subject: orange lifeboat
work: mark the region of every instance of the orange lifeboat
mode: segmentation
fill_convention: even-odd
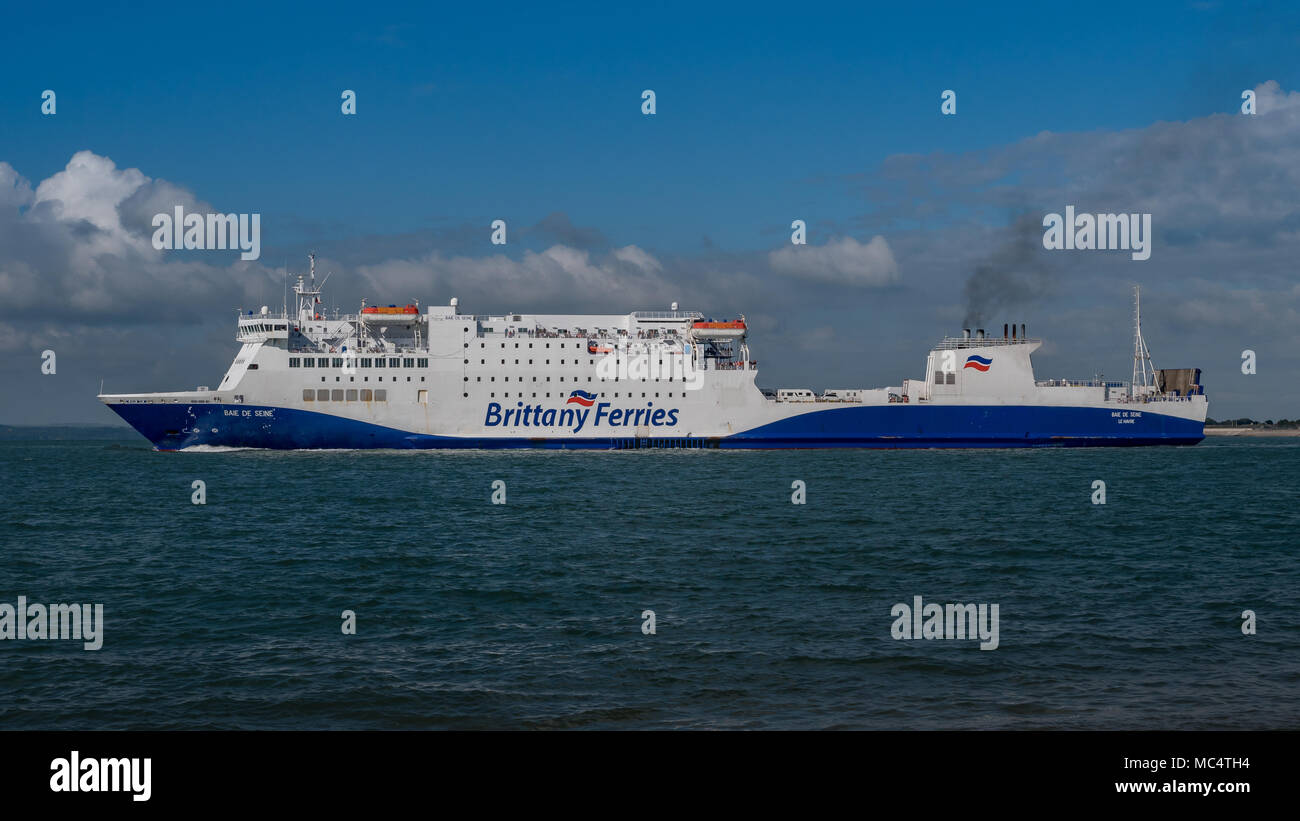
[[[734,321],[714,322],[701,321],[693,323],[693,328],[697,330],[745,330],[747,326],[743,320],[732,320]]]
[[[418,314],[418,308],[413,304],[409,304],[401,307],[394,305],[383,307],[377,306],[367,307],[362,309],[362,314],[385,315],[413,315]]]
[[[697,321],[692,324],[692,336],[701,339],[717,339],[722,340],[744,338],[747,333],[747,325],[743,319],[717,322],[707,321]]]

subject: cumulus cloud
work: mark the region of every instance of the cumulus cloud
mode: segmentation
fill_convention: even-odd
[[[29,182],[21,176],[7,162],[0,162],[0,208],[9,209],[16,209],[27,205],[32,201],[33,193]]]
[[[899,275],[898,266],[888,243],[883,236],[876,235],[865,245],[850,237],[831,239],[825,246],[791,245],[769,253],[769,264],[774,271],[792,277],[859,287],[879,287],[897,282]]]
[[[172,254],[152,248],[152,216],[180,205],[189,210],[212,210],[190,192],[165,180],[153,180],[136,168],[119,169],[111,159],[83,150],[72,157],[65,168],[41,182],[34,190],[8,163],[0,162],[0,315],[0,319],[58,315],[65,321],[83,320],[98,325],[118,318],[138,321],[146,315],[159,322],[176,321],[183,306],[204,303],[230,307],[256,299],[269,283],[279,283],[279,273],[258,265],[230,263],[233,253]]]
[[[1300,91],[1284,92],[1277,81],[1270,80],[1256,86],[1254,90],[1256,95],[1256,109],[1259,115],[1274,113],[1290,109],[1300,108]]]
[[[657,304],[677,287],[661,276],[662,264],[645,250],[629,245],[596,257],[589,251],[555,244],[541,252],[526,251],[517,259],[500,253],[485,257],[446,256],[435,250],[417,259],[391,260],[358,267],[358,273],[370,287],[382,293],[435,293],[456,295],[470,304],[500,306],[503,298],[508,297],[517,310],[537,310],[534,306],[561,303],[597,306],[627,310],[637,304]]]

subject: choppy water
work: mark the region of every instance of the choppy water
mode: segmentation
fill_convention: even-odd
[[[1210,440],[1193,448],[1007,451],[719,452],[276,452],[154,453],[139,438],[109,442],[0,442],[4,500],[0,520],[0,601],[99,602],[105,604],[105,646],[89,653],[76,642],[0,641],[0,728],[1300,728],[1300,439]],[[971,641],[895,641],[890,607],[917,595],[929,602],[998,603],[1000,647],[983,652]],[[358,634],[342,635],[340,612],[356,611]],[[1257,612],[1258,634],[1243,636],[1241,612]],[[795,479],[807,482],[807,505],[790,504]],[[190,503],[194,479],[206,482],[207,505]],[[1107,505],[1090,503],[1096,479],[1107,482]],[[506,482],[507,504],[489,503],[496,479]],[[645,609],[656,612],[657,634],[640,631]]]

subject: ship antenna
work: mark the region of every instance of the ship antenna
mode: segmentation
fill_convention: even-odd
[[[1155,373],[1151,360],[1150,354],[1142,335],[1140,315],[1140,287],[1135,286],[1135,319],[1134,360],[1132,384],[1135,388],[1139,386],[1146,387],[1154,385]]]

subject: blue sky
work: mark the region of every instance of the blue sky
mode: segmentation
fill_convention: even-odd
[[[728,248],[764,248],[795,211],[814,225],[868,205],[850,186],[824,182],[869,170],[890,154],[968,151],[1048,131],[1128,128],[1233,109],[1240,90],[1266,78],[1296,88],[1298,29],[1287,7],[1179,3],[734,5],[702,9],[695,2],[614,10],[607,5],[493,4],[485,12],[427,3],[393,8],[318,3],[303,15],[273,4],[230,5],[195,15],[178,9],[143,14],[88,5],[65,17],[37,5],[10,9],[0,90],[4,158],[34,180],[54,172],[85,147],[195,191],[220,208],[267,213],[269,245],[310,238],[308,225],[343,226],[358,233],[420,230],[440,221],[504,218],[523,225],[560,210],[578,224],[597,224],[615,240],[685,251],[707,236]],[[33,116],[45,87],[59,93],[57,117]],[[958,117],[937,117],[940,91],[958,91]],[[358,116],[342,117],[338,96],[345,87],[358,92]],[[640,91],[657,91],[658,114],[640,114]]]
[[[1127,368],[1130,284],[1150,288],[1152,342],[1158,365],[1206,367],[1213,415],[1300,416],[1299,358],[1284,336],[1300,305],[1294,277],[1296,197],[1287,177],[1300,136],[1282,114],[1255,130],[1235,120],[1242,90],[1273,82],[1279,102],[1300,86],[1300,10],[1284,3],[1129,3],[653,6],[495,4],[485,8],[316,4],[306,14],[264,3],[203,9],[10,8],[0,41],[0,168],[16,176],[10,227],[0,221],[0,352],[33,354],[61,336],[34,317],[77,291],[89,294],[68,320],[112,338],[114,358],[69,338],[68,380],[31,382],[23,365],[1,365],[32,397],[0,408],[0,423],[42,418],[50,390],[79,397],[105,376],[119,390],[164,390],[214,382],[231,357],[229,306],[270,300],[311,249],[335,272],[339,300],[478,297],[475,311],[550,309],[632,310],[679,298],[712,314],[748,312],[770,346],[764,382],[817,379],[817,387],[894,383],[913,372],[932,338],[961,326],[964,288],[983,261],[1003,260],[1017,221],[1064,207],[1154,211],[1161,248],[1140,268],[1110,258],[1052,258],[1040,284],[1033,272],[990,323],[1026,320],[1057,340],[1039,355],[1039,369],[1070,377]],[[97,183],[113,179],[124,197],[139,185],[120,176],[132,168],[155,187],[138,199],[159,205],[168,193],[224,211],[263,214],[261,268],[139,257],[111,246],[76,249]],[[825,275],[783,269],[777,256],[796,217],[808,221],[810,244],[827,249]],[[876,236],[890,248],[892,275],[846,275],[835,254],[866,260]],[[1246,346],[1269,351],[1257,380],[1242,383],[1231,370]],[[532,304],[485,304],[515,283],[542,282]],[[70,182],[59,177],[81,151],[105,160]],[[103,420],[95,404],[67,399],[67,421]],[[489,245],[488,223],[506,218],[513,234],[505,250]],[[594,295],[575,271],[587,264],[614,286]],[[50,218],[38,207],[58,190],[68,213]],[[958,92],[958,116],[940,116],[940,92]],[[651,255],[650,268],[628,268],[627,246]],[[356,117],[339,113],[343,88],[358,94]],[[57,92],[57,115],[41,116],[40,93]],[[641,90],[657,93],[657,114],[641,115]],[[197,326],[179,343],[175,307]],[[129,234],[129,202],[113,202]]]

